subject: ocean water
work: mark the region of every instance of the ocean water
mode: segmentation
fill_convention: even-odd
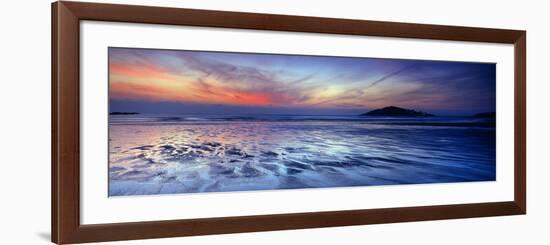
[[[487,181],[495,181],[495,129],[493,120],[451,117],[409,118],[392,118],[345,116],[275,116],[269,115],[241,116],[165,115],[111,115],[109,125],[109,196],[261,190],[331,187]]]

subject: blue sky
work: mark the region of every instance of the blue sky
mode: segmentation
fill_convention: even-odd
[[[115,48],[114,48],[109,48],[110,111],[133,111],[147,113],[267,114],[355,114],[387,106],[398,106],[443,115],[467,115],[482,112],[495,111],[496,95],[496,64],[482,63],[363,58],[289,55],[242,53]]]

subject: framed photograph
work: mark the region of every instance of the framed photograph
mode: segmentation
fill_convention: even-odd
[[[59,244],[309,228],[526,214],[525,136],[526,132],[526,31],[247,13],[61,1],[52,4],[52,241]]]

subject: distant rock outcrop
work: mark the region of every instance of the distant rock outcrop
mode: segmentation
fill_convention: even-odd
[[[392,106],[388,106],[380,109],[373,110],[369,112],[360,115],[363,116],[380,116],[399,117],[432,117],[435,115],[419,111]]]
[[[135,112],[112,112],[108,115],[136,115],[141,113]]]

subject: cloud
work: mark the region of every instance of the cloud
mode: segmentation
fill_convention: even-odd
[[[414,63],[406,66],[398,70],[388,74],[373,82],[367,86],[362,90],[363,92],[374,86],[387,80],[393,77],[397,76],[402,73],[412,68],[418,64]]]
[[[161,83],[149,82],[149,88],[135,85],[117,85],[117,80],[113,80],[111,86],[112,96],[137,99],[141,96],[149,100],[164,100],[168,101],[179,100],[183,102],[194,102],[215,103],[244,104],[249,103],[257,105],[276,104],[291,104],[309,99],[304,90],[296,89],[299,84],[312,78],[313,74],[301,77],[297,77],[289,83],[280,78],[281,74],[255,67],[231,64],[199,55],[191,52],[178,52],[170,51],[160,55],[154,52],[150,55],[144,55],[142,50],[135,50],[135,52],[116,53],[125,56],[111,59],[110,67],[111,75],[118,77],[123,76],[125,81],[130,83],[149,79],[160,80],[170,80],[174,83],[180,82],[186,85],[184,91],[172,91],[161,88],[165,85]],[[149,90],[154,92],[139,91],[140,89]],[[193,96],[185,95],[193,92]],[[210,102],[206,97],[210,96]],[[157,92],[155,99],[154,93]]]
[[[495,65],[475,63],[353,58],[315,57],[276,55],[263,56],[250,54],[136,49],[110,49],[110,61],[111,97],[121,99],[167,101],[192,103],[258,106],[340,108],[359,108],[390,105],[411,106],[439,109],[455,109],[461,107],[494,107],[495,81]]]

